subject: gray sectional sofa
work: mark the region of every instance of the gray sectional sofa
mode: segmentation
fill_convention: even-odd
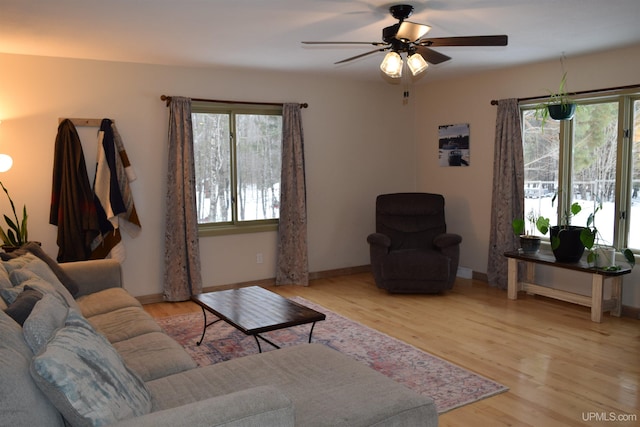
[[[0,267],[0,293],[2,297],[0,316],[0,424],[10,426],[85,426],[94,425],[151,426],[438,426],[438,416],[432,400],[411,391],[364,365],[320,344],[303,344],[199,368],[178,343],[167,336],[136,300],[123,289],[120,264],[109,260],[75,262],[57,265],[36,249],[5,258]]]

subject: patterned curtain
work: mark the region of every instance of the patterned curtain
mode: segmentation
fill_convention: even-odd
[[[283,132],[281,186],[281,193],[276,276],[276,285],[294,284],[308,286],[307,219],[306,204],[306,190],[304,157],[303,134],[300,106],[299,104],[283,104]]]
[[[524,171],[521,124],[519,107],[516,99],[498,100],[495,139],[491,223],[487,273],[489,285],[503,289],[507,289],[507,263],[504,252],[518,248],[517,238],[512,231],[511,223],[515,217],[523,217],[524,205]]]
[[[166,203],[164,299],[168,301],[187,301],[191,296],[202,292],[202,286],[195,191],[195,176],[191,108],[191,99],[181,97],[172,97],[170,104],[169,133],[168,176]]]

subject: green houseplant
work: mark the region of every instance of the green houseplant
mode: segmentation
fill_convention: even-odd
[[[581,239],[581,235],[585,227],[571,225],[572,218],[579,213],[582,209],[579,203],[575,202],[562,214],[560,224],[555,226],[550,227],[551,248],[557,261],[562,262],[576,262],[580,260],[584,252],[585,247]],[[553,201],[556,200],[554,195]]]
[[[595,206],[593,212],[588,216],[587,225],[580,233],[580,239],[588,252],[587,259],[588,263],[604,270],[611,271],[621,270],[620,266],[616,264],[616,260],[615,255],[617,251],[613,246],[607,245],[602,243],[602,237],[595,224],[596,213],[602,209],[602,203],[598,202]],[[624,257],[632,269],[635,264],[635,258],[633,253],[630,249],[626,248],[619,251]]]
[[[4,243],[3,247],[5,251],[10,248],[20,247],[28,241],[27,220],[28,218],[26,206],[23,206],[22,220],[19,220],[16,211],[14,203],[10,196],[8,191],[1,181],[0,185],[7,196],[10,203],[14,219],[12,219],[6,215],[3,216],[7,224],[6,232],[4,228],[0,227],[0,237]]]
[[[549,219],[538,215],[532,210],[526,215],[526,220],[521,218],[517,218],[512,221],[512,228],[515,235],[519,237],[522,251],[527,254],[536,253],[539,249],[541,241],[540,237],[534,234],[536,229],[542,234],[544,235],[548,232],[550,220]],[[527,223],[529,224],[529,228],[526,227]]]
[[[563,74],[558,88],[556,92],[549,91],[549,96],[547,101],[536,106],[536,118],[541,120],[541,127],[544,128],[544,126],[549,117],[555,120],[568,120],[572,118],[575,113],[576,107],[575,103],[566,91],[567,77],[567,72],[563,70]]]

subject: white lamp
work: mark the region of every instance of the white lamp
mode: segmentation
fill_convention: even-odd
[[[13,162],[12,158],[8,155],[4,154],[0,154],[0,173],[8,171],[12,166]],[[0,121],[1,125],[2,121]]]
[[[402,76],[402,72],[403,64],[401,56],[397,52],[391,51],[387,53],[380,66],[380,69],[388,76],[392,78],[399,78]]]
[[[0,154],[0,173],[8,171],[12,166],[13,162],[12,158],[9,155],[5,154]]]
[[[427,63],[419,53],[415,53],[407,58],[407,63],[414,77],[415,76],[425,71],[428,67]]]

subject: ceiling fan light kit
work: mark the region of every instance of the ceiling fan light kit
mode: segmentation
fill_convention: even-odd
[[[381,63],[380,68],[386,75],[392,78],[400,78],[402,75],[403,62],[401,57],[398,53],[394,51],[389,51],[386,55]]]
[[[407,63],[413,75],[417,76],[428,68],[429,63],[435,65],[442,63],[451,59],[451,58],[430,48],[435,47],[466,46],[506,46],[509,38],[505,35],[472,36],[454,37],[423,38],[432,28],[428,25],[416,23],[404,20],[412,14],[414,9],[412,5],[400,4],[389,7],[390,14],[400,22],[382,29],[382,42],[306,41],[301,43],[314,45],[325,44],[334,44],[338,45],[351,44],[369,45],[376,46],[375,50],[344,59],[334,64],[340,64],[380,52],[388,51],[380,66],[381,70],[388,76],[392,78],[401,78],[403,65],[401,53],[407,53]]]
[[[404,43],[410,43],[419,39],[425,36],[431,29],[431,27],[427,25],[414,23],[407,21],[402,21],[394,37]]]
[[[416,76],[423,72],[428,68],[428,64],[425,60],[419,53],[415,53],[407,58],[407,62],[408,66],[411,71],[413,76]]]

